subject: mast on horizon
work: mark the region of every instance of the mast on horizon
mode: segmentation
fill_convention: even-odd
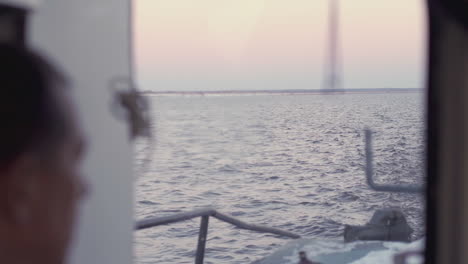
[[[338,0],[329,0],[329,10],[328,45],[328,59],[325,64],[326,65],[325,72],[324,84],[323,89],[341,89],[341,82],[339,74],[339,65],[338,49],[339,25]]]

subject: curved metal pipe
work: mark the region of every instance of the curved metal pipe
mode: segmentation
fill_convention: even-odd
[[[373,169],[373,164],[372,141],[372,134],[371,130],[367,129],[365,131],[365,145],[366,165],[365,170],[367,181],[367,183],[373,190],[387,192],[392,192],[415,193],[421,193],[425,190],[423,186],[409,185],[389,185],[377,184],[374,182],[373,175],[374,174]]]
[[[150,218],[137,221],[135,228],[137,230],[141,230],[161,225],[165,225],[177,222],[180,222],[198,217],[202,217],[200,228],[195,261],[196,264],[202,264],[204,260],[204,256],[208,230],[209,217],[211,216],[220,220],[231,224],[239,228],[258,232],[269,233],[281,236],[284,236],[296,239],[301,237],[300,236],[291,232],[269,227],[251,224],[242,221],[230,216],[218,212],[211,208],[204,208],[206,209],[201,209],[185,212],[163,217]]]
[[[161,217],[150,218],[137,221],[135,228],[137,230],[145,229],[161,225],[165,225],[173,223],[178,222],[189,220],[198,217],[211,216],[217,219],[231,224],[239,228],[258,232],[269,233],[292,238],[296,239],[301,237],[300,236],[291,232],[275,228],[252,224],[250,224],[235,218],[219,212],[212,208],[205,208],[186,212],[178,213],[173,215]]]

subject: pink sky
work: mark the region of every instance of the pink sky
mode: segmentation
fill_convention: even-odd
[[[265,89],[320,89],[323,79],[323,68],[326,57],[327,0],[135,0],[135,48],[137,75],[141,89],[148,90],[180,90]],[[340,0],[340,44],[343,63],[342,68],[345,88],[388,87],[419,87],[423,85],[425,26],[423,0]]]

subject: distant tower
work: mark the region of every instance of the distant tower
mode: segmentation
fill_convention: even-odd
[[[339,39],[339,25],[338,0],[328,0],[329,4],[329,12],[328,43],[328,57],[325,63],[325,76],[323,85],[323,89],[342,89],[339,71],[340,67],[339,62],[339,52],[338,47]]]

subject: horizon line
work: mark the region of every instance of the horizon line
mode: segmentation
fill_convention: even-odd
[[[266,94],[283,93],[309,93],[313,94],[330,93],[353,92],[410,92],[423,91],[425,88],[350,88],[346,89],[273,89],[251,90],[178,90],[174,91],[164,90],[156,91],[158,90],[143,90],[138,92],[144,94],[231,94],[262,93]]]

